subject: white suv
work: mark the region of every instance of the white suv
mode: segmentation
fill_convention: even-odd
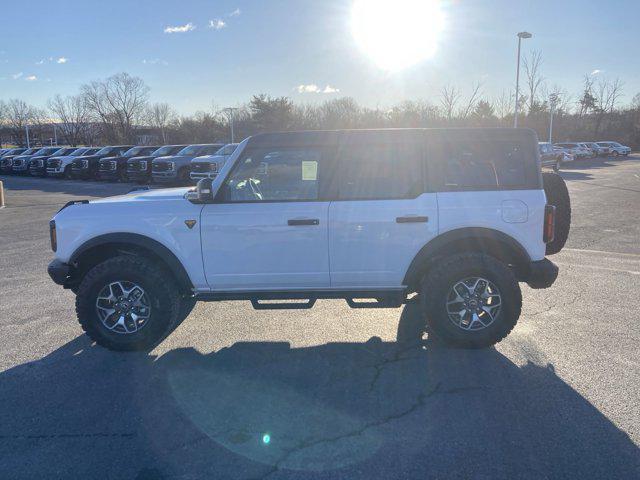
[[[601,147],[609,148],[610,154],[614,156],[620,156],[618,155],[628,156],[631,152],[631,148],[627,146],[621,145],[620,143],[611,141],[601,141],[596,144]]]
[[[541,174],[536,134],[526,129],[466,129],[444,130],[400,129],[395,130],[296,132],[257,135],[242,142],[214,180],[202,179],[196,189],[183,188],[146,191],[88,202],[73,202],[57,213],[50,223],[52,246],[56,257],[48,267],[53,281],[75,291],[79,323],[95,342],[115,350],[149,349],[158,343],[188,315],[196,301],[250,300],[256,309],[310,308],[318,298],[346,299],[352,308],[397,307],[409,302],[421,302],[427,330],[452,346],[485,347],[502,340],[514,327],[520,314],[522,300],[519,281],[536,288],[548,288],[555,280],[559,269],[544,256],[559,251],[566,241],[571,216],[566,186],[557,174]]]

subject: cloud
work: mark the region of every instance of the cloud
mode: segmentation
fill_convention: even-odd
[[[302,84],[297,86],[295,90],[299,93],[323,93],[325,94],[338,93],[340,90],[336,88],[329,85],[326,85],[324,89],[321,89],[318,85],[314,84]]]
[[[56,63],[60,64],[64,64],[68,62],[68,59],[65,57],[61,57],[56,60]]]
[[[235,9],[235,10],[227,14],[228,17],[236,17],[240,15],[241,15],[241,10],[238,8]]]
[[[591,72],[591,74],[592,76],[597,75],[604,72],[602,71],[604,70],[596,69]]]
[[[226,27],[226,22],[220,19],[215,19],[209,21],[208,27],[215,30],[220,30]]]
[[[167,61],[159,59],[144,59],[143,58],[142,63],[146,65],[159,65],[168,66],[169,64]]]
[[[29,82],[35,81],[37,80],[37,76],[33,75],[30,75],[25,78],[26,81],[31,81]]]
[[[46,60],[42,59],[40,60],[34,64],[38,65],[42,65],[46,62],[44,61]]]
[[[23,75],[23,72],[19,72],[20,73],[13,74],[12,77],[14,80],[20,79]]]
[[[192,31],[196,29],[195,25],[192,25],[194,24],[190,22],[186,24],[181,26],[169,26],[164,29],[164,33],[170,34],[177,33],[184,33]]]

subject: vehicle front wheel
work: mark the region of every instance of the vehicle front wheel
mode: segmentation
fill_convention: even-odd
[[[428,332],[449,346],[460,348],[486,348],[499,342],[508,335],[517,323],[521,310],[522,298],[519,285],[512,271],[507,265],[491,256],[480,253],[450,255],[430,269],[423,279],[421,285],[420,298]]]
[[[92,268],[84,277],[79,286],[76,299],[76,310],[79,323],[90,338],[100,345],[109,349],[120,351],[150,350],[166,337],[180,322],[183,308],[177,286],[169,277],[168,273],[146,258],[132,255],[121,255],[107,260]]]
[[[615,151],[613,151],[612,155],[614,156],[612,157],[617,157],[619,156],[619,152]]]
[[[73,178],[72,175],[71,166],[67,166],[64,170],[64,177],[65,179],[70,180]]]

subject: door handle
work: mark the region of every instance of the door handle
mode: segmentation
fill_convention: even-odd
[[[289,219],[288,221],[288,225],[291,226],[295,226],[314,225],[319,225],[319,219]]]
[[[400,217],[396,217],[396,223],[427,223],[428,221],[428,217],[426,216],[404,216]]]

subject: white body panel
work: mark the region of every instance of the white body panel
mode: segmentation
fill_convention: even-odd
[[[528,253],[532,261],[542,260],[545,256],[546,245],[543,241],[544,210],[546,203],[544,190],[505,190],[499,191],[442,192],[437,193],[439,212],[439,234],[458,229],[469,227],[479,227],[491,229],[502,232],[516,240]]]
[[[410,264],[414,257],[422,247],[438,234],[438,217],[436,193],[425,193],[414,199],[347,201],[332,202],[329,209],[329,247],[331,270],[331,287],[363,288],[370,287],[399,287]],[[428,217],[427,222],[411,223],[397,223],[397,217]]]
[[[209,204],[204,207],[201,219],[203,263],[210,288],[218,291],[312,288],[329,288],[329,266],[327,236],[329,202],[266,202],[262,203],[241,203]],[[289,226],[288,220],[317,219],[318,225]]]
[[[55,216],[58,242],[56,257],[63,262],[68,262],[74,251],[86,242],[100,235],[111,233],[128,233],[139,234],[157,241],[169,249],[183,265],[196,289],[206,289],[207,285],[202,265],[200,242],[199,222],[192,230],[185,225],[185,220],[199,220],[202,205],[195,205],[183,198],[187,188],[150,191],[92,201],[89,205],[72,205],[63,210]]]

